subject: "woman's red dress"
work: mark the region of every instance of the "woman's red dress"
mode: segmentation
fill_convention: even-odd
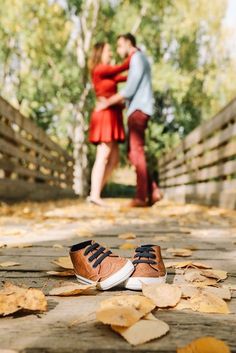
[[[123,123],[122,109],[122,105],[114,105],[104,110],[98,111],[93,111],[91,116],[89,132],[89,142],[96,144],[103,142],[107,142],[106,143],[114,141],[121,142],[125,141],[125,135]],[[127,58],[122,65],[113,65],[115,66],[101,64],[97,65],[93,71],[92,76],[92,80],[95,92],[97,98],[102,97],[108,98],[117,93],[117,83],[126,81],[127,77],[122,75],[121,76],[121,72],[128,70],[130,58]]]

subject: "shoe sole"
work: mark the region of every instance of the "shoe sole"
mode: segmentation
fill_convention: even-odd
[[[142,290],[142,285],[145,284],[158,284],[165,283],[166,281],[167,275],[160,277],[131,277],[126,280],[124,284],[124,286],[126,289],[137,290]]]
[[[130,260],[128,260],[126,264],[123,267],[108,278],[100,282],[95,282],[76,274],[77,279],[79,283],[86,284],[92,284],[96,285],[98,289],[103,290],[107,290],[116,286],[123,282],[132,274],[134,270],[134,266]]]

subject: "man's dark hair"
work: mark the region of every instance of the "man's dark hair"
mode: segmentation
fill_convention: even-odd
[[[128,40],[131,42],[132,46],[136,47],[136,40],[135,36],[130,33],[125,33],[127,34],[122,34],[117,37],[117,40],[121,38],[125,38],[123,39]]]

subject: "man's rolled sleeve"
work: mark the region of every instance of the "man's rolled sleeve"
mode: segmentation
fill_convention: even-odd
[[[142,61],[142,57],[137,53],[136,55],[135,53],[131,60],[130,65],[128,76],[128,79],[125,87],[119,92],[121,96],[128,100],[132,99],[139,85],[139,83],[143,75],[144,71],[144,62]]]

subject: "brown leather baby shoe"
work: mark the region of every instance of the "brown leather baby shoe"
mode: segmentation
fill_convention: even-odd
[[[106,290],[111,288],[123,282],[130,276],[134,269],[134,267],[131,261],[113,254],[110,250],[93,241],[94,240],[89,240],[72,246],[70,250],[70,255],[73,265],[76,277],[79,282],[85,284],[97,284],[97,287],[102,290]]]
[[[166,271],[163,260],[161,255],[161,251],[160,246],[156,245],[143,245],[135,249],[135,254],[133,258],[134,271],[130,277],[126,280],[124,284],[125,288],[135,290],[142,290],[142,283],[148,284],[153,283],[164,283],[166,280]]]

